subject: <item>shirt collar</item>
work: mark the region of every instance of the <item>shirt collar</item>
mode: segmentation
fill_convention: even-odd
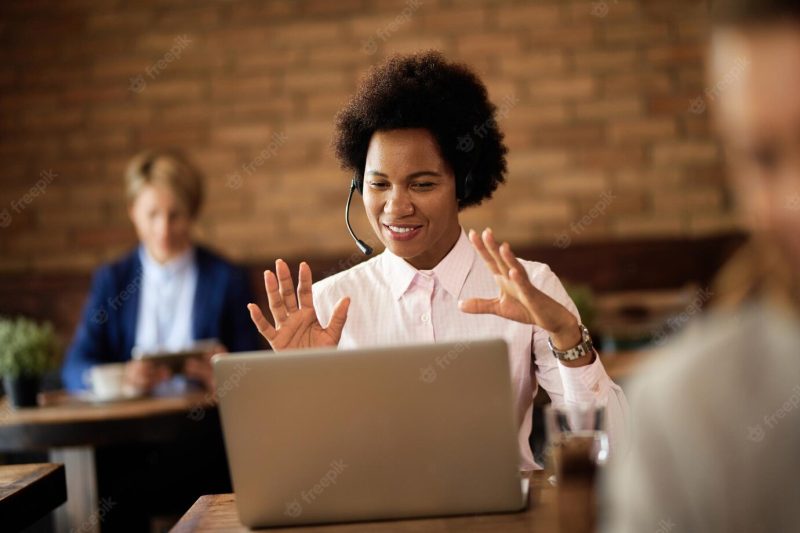
[[[178,274],[186,271],[195,262],[195,248],[191,247],[181,255],[162,264],[155,260],[149,253],[143,245],[139,249],[139,256],[142,264],[143,270],[149,274],[153,274],[155,278],[162,280],[167,280]]]
[[[433,268],[432,272],[445,290],[454,298],[458,297],[474,261],[475,253],[463,229],[455,245],[445,257]],[[395,299],[399,299],[408,289],[415,278],[420,272],[406,261],[390,252],[387,248],[382,255],[391,292]]]

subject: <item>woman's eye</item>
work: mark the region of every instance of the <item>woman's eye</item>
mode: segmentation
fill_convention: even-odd
[[[414,184],[414,188],[415,188],[419,190],[427,190],[432,188],[435,184],[431,182],[422,182]]]
[[[377,182],[373,181],[369,183],[371,189],[382,189],[386,188],[386,183],[384,182]]]

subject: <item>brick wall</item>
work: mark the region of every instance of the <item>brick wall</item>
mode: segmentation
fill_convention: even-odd
[[[698,236],[735,228],[722,181],[718,149],[711,137],[704,103],[703,52],[706,6],[701,1],[478,1],[436,0],[175,1],[8,0],[0,5],[0,271],[87,270],[129,248],[136,240],[126,216],[120,176],[129,157],[143,147],[182,147],[207,174],[208,200],[198,228],[199,238],[238,260],[265,261],[280,255],[349,256],[354,250],[341,221],[349,177],[340,171],[329,146],[334,114],[354,88],[362,72],[391,53],[436,48],[473,66],[487,83],[510,147],[509,180],[492,202],[462,214],[468,228],[491,224],[499,235],[520,245],[548,243],[564,248],[575,241]],[[359,205],[354,221],[363,236],[372,236]]]

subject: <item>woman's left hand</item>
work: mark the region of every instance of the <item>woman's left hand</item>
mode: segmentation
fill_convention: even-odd
[[[492,299],[471,299],[459,302],[459,307],[463,312],[479,314],[491,314],[519,322],[536,325],[549,332],[556,348],[564,350],[572,348],[582,342],[577,318],[562,305],[536,288],[530,281],[524,268],[513,254],[508,243],[497,245],[491,229],[486,228],[482,234],[482,238],[472,229],[469,233],[469,239],[491,271],[500,290],[499,296]]]

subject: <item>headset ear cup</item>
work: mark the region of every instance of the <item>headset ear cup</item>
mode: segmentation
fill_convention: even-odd
[[[358,193],[363,195],[363,179],[359,174],[358,172],[355,172],[352,179],[352,187],[356,189]]]

